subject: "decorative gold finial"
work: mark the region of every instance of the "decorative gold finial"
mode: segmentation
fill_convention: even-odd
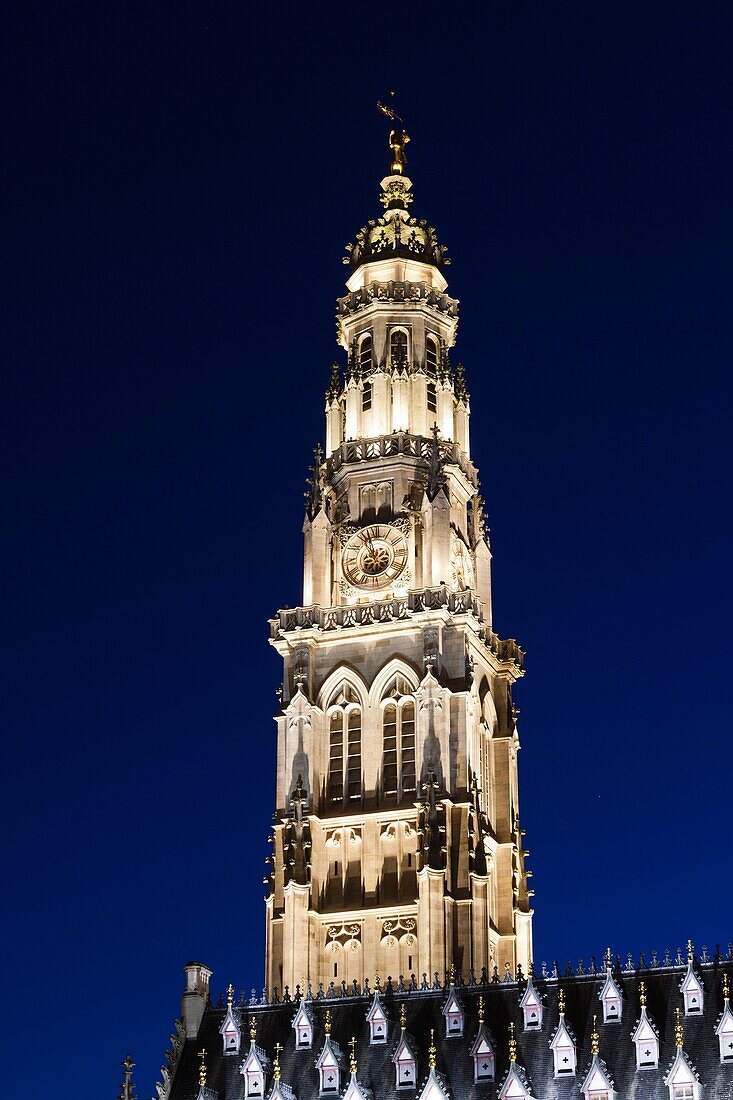
[[[409,142],[410,138],[406,131],[392,129],[389,136],[389,144],[392,156],[390,170],[392,174],[403,175],[406,166],[405,147]],[[377,102],[377,108],[383,115],[393,121],[404,123],[394,107],[395,91],[389,93],[392,103],[386,104],[379,100]]]
[[[348,1045],[351,1047],[350,1062],[350,1072],[355,1075],[357,1072],[357,1061],[355,1052],[356,1044],[356,1039],[353,1035]]]
[[[591,1050],[592,1054],[598,1056],[599,1054],[599,1035],[596,1028],[597,1016],[593,1015],[593,1029],[591,1037]]]
[[[327,1010],[325,1014],[324,1029],[325,1034],[328,1036],[331,1034],[331,1011]]]
[[[533,961],[529,960],[528,965],[528,976],[531,980],[534,976]]]
[[[722,981],[723,989],[723,996],[726,1001],[729,999],[729,982],[727,973],[724,973]]]
[[[515,1038],[515,1026],[512,1020],[509,1024],[509,1058],[512,1063],[516,1062],[517,1050],[517,1046]]]
[[[484,997],[480,995],[478,1003],[478,1015],[479,1023],[483,1025],[485,1016],[484,1009]]]
[[[199,1084],[202,1089],[206,1086],[207,1070],[205,1061],[206,1051],[204,1047],[199,1053],[199,1058],[201,1059],[199,1069]]]
[[[230,982],[227,988],[227,1006],[230,1010],[233,1005],[233,1001],[234,987]]]
[[[378,973],[375,973],[375,988],[377,992],[381,992],[381,987],[380,978]]]
[[[682,1049],[684,1040],[684,1031],[682,1021],[682,1016],[681,1009],[678,1007],[675,1011],[676,1022],[675,1025],[675,1040],[677,1048]]]
[[[610,946],[606,948],[605,959],[605,963],[608,970],[612,970],[612,955]]]
[[[431,1029],[431,1043],[428,1052],[428,1062],[430,1069],[435,1069],[436,1065],[436,1048],[434,1044],[434,1029]]]
[[[250,1017],[249,1025],[249,1029],[250,1039],[254,1042],[257,1037],[257,1018],[253,1013]]]
[[[450,980],[450,984],[453,985],[455,984],[456,974],[456,970],[455,965],[452,961],[449,974]]]
[[[404,1001],[401,1006],[400,1015],[400,1025],[403,1032],[406,1028],[407,1022],[407,1013],[406,1004]]]
[[[560,1015],[564,1015],[565,1009],[565,997],[564,990],[561,988],[559,992],[558,1001],[558,1010]]]
[[[690,938],[687,942],[687,953],[688,963],[691,964],[694,962],[694,946]]]
[[[273,1064],[273,1076],[275,1081],[281,1081],[281,1072],[279,1056],[284,1047],[278,1042],[275,1046],[275,1058]]]
[[[644,981],[641,981],[639,987],[639,995],[640,1005],[642,1008],[646,1006],[647,1001],[646,994],[646,985]]]

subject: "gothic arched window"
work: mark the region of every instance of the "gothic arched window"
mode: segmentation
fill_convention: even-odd
[[[383,735],[382,790],[385,797],[400,800],[416,792],[415,725],[415,701],[407,694],[410,690],[409,684],[401,677],[396,677],[386,692],[389,700],[383,708]]]
[[[372,338],[369,333],[363,337],[359,346],[359,367],[362,374],[371,372],[372,366]]]
[[[426,373],[433,375],[437,374],[439,359],[437,342],[434,337],[429,337],[426,342]]]
[[[390,366],[394,368],[406,366],[407,362],[408,342],[407,333],[402,330],[394,330],[390,336]]]
[[[329,721],[329,752],[328,797],[331,804],[340,804],[352,802],[361,798],[362,789],[361,764],[361,708],[349,702],[331,711]]]

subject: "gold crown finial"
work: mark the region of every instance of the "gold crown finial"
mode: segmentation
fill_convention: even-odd
[[[606,967],[609,971],[612,967],[612,955],[610,946],[606,948],[605,959]]]
[[[456,970],[455,965],[452,961],[450,969],[450,984],[453,985],[455,984],[456,974]]]
[[[205,1059],[206,1053],[206,1049],[202,1048],[198,1055],[200,1059],[199,1074],[199,1084],[202,1089],[206,1086],[207,1072]]]
[[[677,1048],[682,1049],[684,1040],[684,1031],[682,1021],[682,1016],[681,1009],[678,1007],[675,1011],[676,1022],[675,1023],[675,1041]]]
[[[641,981],[639,988],[640,1000],[640,1004],[642,1008],[646,1006],[647,1001],[646,994],[646,985],[644,981]]]
[[[436,1063],[436,1048],[434,1044],[434,1029],[431,1029],[431,1041],[428,1053],[428,1064],[431,1069],[435,1069]]]
[[[510,1062],[516,1062],[517,1050],[517,1046],[515,1038],[515,1026],[512,1020],[509,1024],[509,1054]]]
[[[687,953],[688,963],[692,964],[694,960],[694,946],[692,941],[688,938],[687,945]]]
[[[227,1007],[231,1009],[233,1004],[233,1000],[234,988],[230,982],[227,988]]]
[[[401,1006],[400,1015],[400,1025],[403,1031],[406,1029],[407,1021],[407,1011],[406,1004],[404,1001]]]
[[[484,1010],[484,997],[480,995],[478,1003],[478,1015],[479,1023],[483,1025],[485,1015]]]
[[[281,1072],[279,1055],[283,1049],[282,1045],[278,1042],[275,1046],[275,1056],[273,1064],[273,1075],[275,1081],[281,1081]]]
[[[327,1010],[325,1014],[324,1029],[325,1034],[328,1036],[331,1034],[331,1011]]]
[[[724,973],[722,978],[723,994],[724,1000],[728,1001],[729,997],[729,981],[727,973]]]
[[[593,1017],[593,1029],[591,1037],[591,1051],[593,1055],[599,1055],[599,1035],[596,1027],[597,1017],[595,1014]]]
[[[250,1039],[254,1042],[257,1037],[257,1018],[253,1013],[250,1017],[249,1025],[249,1029]]]
[[[351,1047],[350,1062],[350,1071],[353,1075],[357,1073],[357,1062],[355,1050],[356,1046],[356,1039],[353,1035],[348,1045]]]
[[[559,992],[558,1001],[558,1010],[560,1015],[564,1015],[565,1009],[565,997],[564,990],[561,988]]]

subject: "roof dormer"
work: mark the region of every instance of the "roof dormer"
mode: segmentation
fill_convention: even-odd
[[[340,1066],[342,1055],[340,1048],[331,1036],[331,1012],[327,1010],[325,1016],[325,1023],[324,1027],[325,1033],[324,1044],[315,1064],[319,1072],[320,1090],[320,1096],[333,1096],[338,1095],[340,1088]]]
[[[600,1058],[599,1047],[599,1037],[596,1027],[596,1019],[594,1015],[593,1024],[593,1031],[591,1037],[591,1044],[592,1060],[581,1086],[581,1091],[585,1100],[615,1100],[616,1094],[613,1080],[604,1061]]]
[[[292,1022],[292,1026],[295,1032],[295,1045],[297,1050],[311,1049],[313,1040],[313,1022],[312,1013],[308,1003],[305,999],[301,998]]]
[[[565,1019],[565,1007],[564,992],[561,988],[558,999],[559,1023],[549,1044],[553,1054],[554,1068],[554,1074],[555,1078],[575,1076],[577,1059],[575,1038]]]
[[[406,1006],[403,1001],[400,1014],[400,1022],[401,1030],[400,1037],[392,1054],[392,1061],[395,1067],[395,1088],[400,1089],[415,1089],[417,1081],[417,1060],[412,1039],[406,1031]]]
[[[533,983],[532,967],[530,963],[527,985],[519,1004],[523,1012],[524,1030],[538,1030],[542,1029],[543,1013],[543,1006],[541,998]]]
[[[492,1041],[484,1022],[484,998],[479,996],[479,1028],[470,1050],[470,1054],[474,1063],[474,1083],[489,1082],[495,1080],[495,1055]]]
[[[701,981],[694,970],[694,951],[692,942],[688,940],[688,964],[686,972],[680,985],[680,990],[683,995],[685,1016],[691,1016],[702,1015],[704,1004],[704,989]]]
[[[370,1029],[370,1045],[383,1044],[387,1042],[388,1027],[388,1019],[382,1003],[382,1000],[379,992],[375,991],[372,1002],[366,1016]]]
[[[224,1055],[235,1055],[239,1054],[241,1042],[241,1023],[238,1011],[233,1006],[233,988],[230,983],[227,992],[227,1010],[219,1030],[222,1039]]]
[[[612,973],[611,952],[610,947],[606,953],[606,977],[598,995],[603,1007],[603,1023],[620,1022],[622,1013],[622,992]]]
[[[657,1068],[659,1060],[659,1036],[656,1028],[648,1016],[646,1006],[646,984],[641,981],[639,990],[640,994],[640,1014],[635,1027],[631,1034],[631,1039],[635,1046],[637,1070]]]
[[[510,1038],[509,1043],[509,1053],[510,1065],[499,1092],[498,1100],[533,1100],[528,1080],[524,1068],[518,1065],[516,1060],[517,1054],[517,1047],[513,1021],[509,1025]]]
[[[462,1036],[464,1027],[464,1016],[462,1003],[456,991],[453,971],[446,1000],[442,1008],[442,1013],[445,1020],[445,1034],[446,1038]]]
[[[240,1066],[240,1073],[244,1079],[244,1095],[247,1100],[263,1100],[265,1094],[266,1078],[270,1065],[267,1055],[256,1043],[257,1031],[257,1021],[254,1015],[250,1019],[250,1048]]]
[[[429,1073],[423,1084],[418,1100],[452,1100],[443,1077],[436,1071],[436,1049],[434,1043],[434,1031],[431,1029],[431,1042],[428,1054]]]
[[[676,1049],[675,1056],[664,1078],[664,1083],[669,1091],[669,1100],[701,1100],[702,1090],[698,1075],[691,1063],[683,1048],[683,1031],[681,1010],[677,1009],[675,1031]]]
[[[728,974],[723,975],[723,995],[724,1001],[723,1010],[718,1019],[715,1029],[715,1033],[718,1038],[719,1044],[720,1062],[724,1064],[733,1063],[733,1014],[730,1007],[729,996],[729,987]]]

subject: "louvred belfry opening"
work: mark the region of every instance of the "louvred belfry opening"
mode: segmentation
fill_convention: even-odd
[[[492,626],[491,556],[484,504],[470,446],[471,405],[465,370],[454,362],[459,302],[448,292],[446,248],[436,230],[416,212],[405,152],[409,137],[392,111],[389,172],[381,181],[380,205],[346,248],[346,292],[335,305],[340,359],[327,373],[325,440],[316,447],[308,481],[304,536],[303,598],[299,605],[279,611],[270,624],[270,642],[284,660],[282,706],[276,717],[278,736],[276,804],[267,890],[266,987],[269,995],[299,986],[360,987],[368,974],[401,975],[444,974],[454,964],[462,973],[527,968],[532,954],[530,899],[519,818],[517,764],[519,741],[511,687],[523,674],[523,652],[516,642],[498,637]]]

